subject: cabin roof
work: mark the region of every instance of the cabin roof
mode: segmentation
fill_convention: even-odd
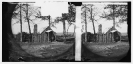
[[[41,35],[43,32],[49,32],[53,31],[55,33],[51,28],[52,27],[48,26],[44,28],[43,29],[41,33],[40,31]]]
[[[105,33],[113,32],[114,31],[118,31],[119,32],[116,28],[112,27]]]

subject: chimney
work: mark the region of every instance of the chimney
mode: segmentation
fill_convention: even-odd
[[[35,24],[34,27],[34,34],[37,34],[37,24]]]
[[[98,33],[101,34],[102,34],[102,25],[100,24],[99,26]]]

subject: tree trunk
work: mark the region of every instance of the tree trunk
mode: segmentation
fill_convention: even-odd
[[[93,10],[91,6],[91,18],[93,26],[94,33],[95,35],[95,30],[94,19],[92,15],[93,13],[92,12]]]
[[[92,17],[93,12],[92,14],[93,10],[91,5],[91,13],[90,11],[92,23],[94,32],[94,41],[97,41],[95,40],[96,38],[95,33],[96,35],[95,30],[94,19],[93,15]]]
[[[94,20],[92,20],[93,27],[94,33],[95,34],[96,34],[95,29]]]
[[[23,41],[22,32],[22,20],[21,9],[21,3],[20,5],[20,24],[21,34],[20,38],[22,39],[20,41],[22,42]]]
[[[96,37],[95,28],[93,18],[92,20],[93,27],[94,33],[94,41],[96,41]]]
[[[115,15],[114,8],[115,10],[115,5],[113,5],[113,17],[112,15],[113,19],[113,28],[115,28]]]
[[[64,43],[66,40],[66,29],[65,24],[65,20],[63,20],[63,29],[64,39]]]
[[[87,20],[86,20],[86,9],[85,9],[85,42],[87,42]],[[86,8],[86,7],[85,7]]]
[[[27,6],[26,9],[27,7],[27,12],[26,16],[29,28],[29,32],[30,34],[29,39],[31,43],[31,32],[29,20],[28,15],[28,3]]]

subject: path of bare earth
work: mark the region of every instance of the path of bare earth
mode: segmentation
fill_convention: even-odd
[[[49,44],[38,44],[34,45],[34,44],[27,45],[23,45],[21,46],[22,48],[23,49],[28,53],[38,57],[46,57],[58,55],[62,53],[68,49],[73,45],[71,44],[66,44],[62,42],[53,42]]]
[[[93,51],[91,52],[93,52],[100,55],[105,56],[110,56],[110,57],[123,55],[124,54],[128,52],[129,48],[129,43],[127,42],[118,42],[114,43],[102,43],[104,44],[101,43],[97,44],[99,43],[94,44],[96,43],[91,43],[86,46],[91,50]]]

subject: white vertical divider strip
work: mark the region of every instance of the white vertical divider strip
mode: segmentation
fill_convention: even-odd
[[[75,61],[81,61],[81,27],[82,29],[81,22],[81,6],[76,6],[76,31],[75,29],[76,34],[75,41],[76,39],[75,44]]]

